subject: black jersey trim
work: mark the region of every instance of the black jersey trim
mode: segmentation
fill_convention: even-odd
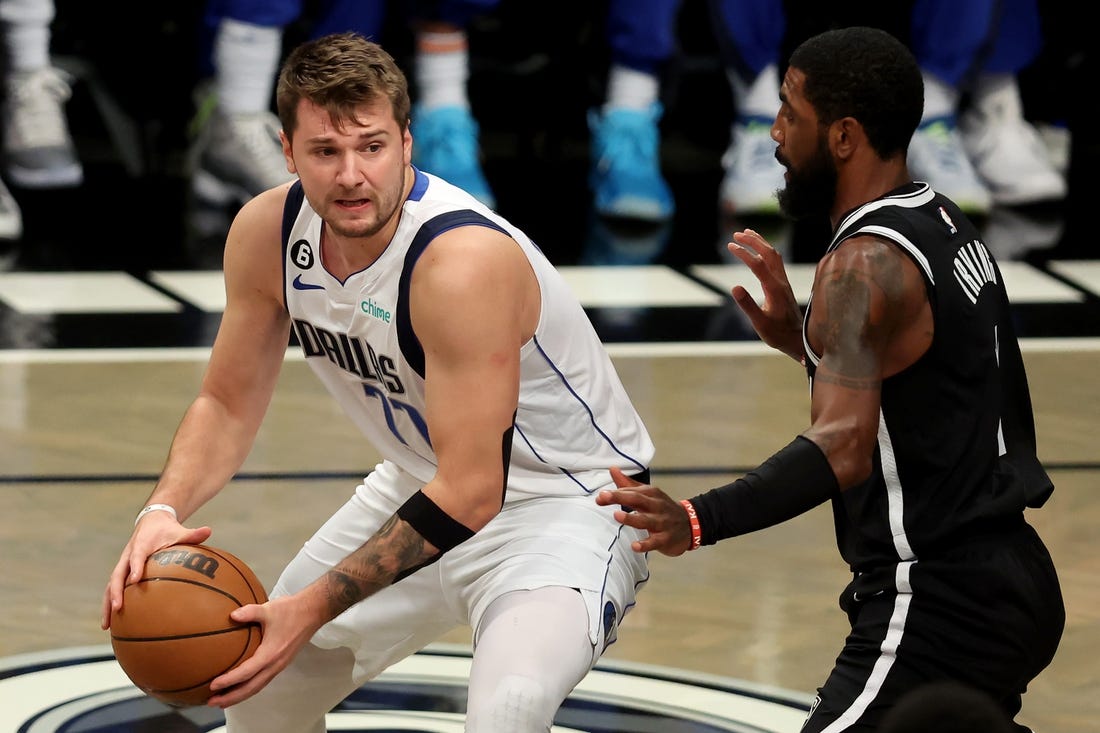
[[[832,240],[826,251],[831,251],[842,241],[850,236],[849,231],[857,221],[869,213],[884,207],[895,206],[906,208],[918,208],[932,201],[936,193],[926,184],[920,182],[916,190],[898,195],[888,195],[861,205],[847,215],[836,229]]]
[[[471,210],[459,210],[438,215],[422,224],[414,236],[406,253],[399,282],[397,303],[395,307],[397,332],[400,349],[405,359],[413,370],[423,379],[425,373],[423,349],[412,327],[409,303],[409,293],[412,270],[419,258],[430,243],[439,235],[454,228],[465,226],[481,226],[496,230],[511,238],[511,234],[498,224],[481,214]]]
[[[281,264],[283,280],[283,307],[289,314],[289,300],[287,291],[288,283],[287,263],[289,242],[293,226],[301,209],[304,198],[304,191],[300,181],[295,181],[289,189],[284,203],[282,219],[281,244],[282,259]]]

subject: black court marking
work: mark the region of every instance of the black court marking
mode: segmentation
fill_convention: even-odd
[[[104,473],[100,474],[42,474],[0,475],[0,486],[22,484],[156,483],[160,474],[140,473]],[[255,483],[269,481],[316,481],[343,480],[359,482],[365,475],[363,470],[344,470],[241,472],[232,477],[234,483]],[[742,465],[725,466],[687,466],[651,468],[651,476],[664,478],[680,476],[715,476],[740,475],[753,470],[756,466]],[[1090,472],[1100,470],[1100,460],[1083,459],[1072,461],[1044,461],[1044,467],[1049,471]]]
[[[793,733],[800,728],[812,696],[739,680],[669,668],[602,660],[561,706],[552,733]],[[107,645],[38,652],[0,659],[0,732],[21,733],[225,733],[224,717],[220,709],[205,707],[174,708],[145,695],[126,678]],[[462,733],[470,653],[460,645],[433,645],[395,665],[353,693],[326,717],[327,730],[367,733]]]

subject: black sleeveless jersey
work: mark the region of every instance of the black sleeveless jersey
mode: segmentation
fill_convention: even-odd
[[[873,473],[868,480],[843,492],[833,502],[838,548],[854,572],[933,555],[1021,516],[1024,508],[1042,506],[1054,487],[1038,460],[1030,394],[1001,272],[971,221],[949,200],[922,183],[911,183],[850,212],[840,223],[827,251],[842,247],[851,236],[871,235],[895,244],[914,261],[923,275],[934,320],[934,336],[929,349],[914,365],[884,381]],[[811,387],[819,356],[811,351],[804,327],[803,335]]]

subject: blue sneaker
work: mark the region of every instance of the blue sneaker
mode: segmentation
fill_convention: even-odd
[[[427,109],[418,106],[413,112],[411,126],[413,138],[413,161],[418,168],[433,174],[466,191],[490,208],[495,208],[496,200],[481,169],[478,137],[479,127],[468,109],[456,106],[439,107]]]
[[[596,109],[589,112],[589,125],[592,136],[592,165],[590,175],[590,185],[594,192],[596,212],[604,216],[658,222],[670,219],[674,211],[674,203],[670,189],[660,170],[658,122],[662,113],[662,105],[655,103],[647,111],[614,107],[601,115]]]

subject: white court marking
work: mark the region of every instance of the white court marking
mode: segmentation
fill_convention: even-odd
[[[577,266],[558,268],[584,307],[654,307],[715,306],[720,305],[726,300],[724,296],[688,278],[666,266]]]
[[[717,306],[727,303],[730,287],[741,283],[758,301],[762,298],[762,288],[745,265],[739,264],[692,265],[688,272],[705,285],[664,265],[616,266],[566,266],[558,268],[585,307],[626,308]],[[130,274],[122,272],[69,272],[61,273],[0,273],[0,299],[18,312],[30,314],[69,313],[140,312],[168,313],[181,311],[183,305]],[[1081,302],[1085,293],[1024,262],[1011,261],[1000,264],[1012,302],[1020,304]],[[218,313],[225,309],[223,273],[219,270],[199,271],[154,271],[148,276],[153,283],[205,312]],[[1065,262],[1050,262],[1052,270],[1092,292],[1100,294],[1100,262]],[[799,304],[805,304],[811,289],[815,264],[789,264],[786,271]]]
[[[219,270],[213,271],[154,271],[149,274],[149,279],[182,299],[193,304],[205,312],[218,313],[224,311],[226,302],[223,273]]]
[[[568,726],[554,726],[553,733],[583,733],[584,720],[618,719],[623,726],[635,719],[648,721],[642,730],[656,730],[655,723],[697,723],[701,730],[793,733],[799,729],[813,696],[736,679],[658,666],[603,660],[584,678],[569,697],[559,716],[571,722]],[[43,651],[0,659],[0,730],[33,733],[84,730],[95,721],[110,720],[110,731],[147,730],[147,723],[173,713],[213,733],[224,730],[220,711],[200,706],[176,710],[148,698],[132,685],[111,654],[109,645]],[[470,650],[460,645],[436,644],[397,663],[382,673],[373,684],[387,684],[418,692],[415,697],[432,697],[442,687],[462,695],[470,674]],[[462,714],[377,706],[374,701],[385,704],[387,697],[377,689],[371,698],[371,710],[354,705],[343,706],[325,716],[328,730],[365,731],[400,730],[460,733]],[[596,708],[574,707],[569,700],[594,704]]]
[[[174,348],[63,349],[0,349],[0,364],[127,363],[208,362],[211,352],[210,347],[180,347]],[[780,357],[779,353],[759,341],[700,341],[696,342],[667,342],[609,343],[604,345],[612,358],[649,358],[680,357],[703,358],[772,355]],[[1100,337],[1077,338],[1020,338],[1021,350],[1025,353],[1090,353],[1100,351]],[[287,361],[301,361],[305,357],[297,346],[288,347],[285,357]]]
[[[1025,262],[1010,261],[998,263],[1012,304],[1061,303],[1081,302],[1086,297],[1083,293]],[[747,267],[740,263],[719,265],[696,265],[689,268],[692,274],[718,288],[727,291],[735,285],[742,285],[759,304],[763,299],[763,292],[759,282]],[[791,264],[786,267],[789,281],[796,298],[801,306],[807,303],[812,286],[816,266],[812,264]],[[1100,287],[1100,269],[1097,269],[1096,284]]]
[[[1052,261],[1047,264],[1052,271],[1071,281],[1095,295],[1100,296],[1100,261],[1088,260],[1067,260],[1065,261]]]
[[[29,314],[72,313],[170,313],[182,310],[182,305],[125,272],[89,272],[85,273],[0,273],[0,299],[18,312]]]

